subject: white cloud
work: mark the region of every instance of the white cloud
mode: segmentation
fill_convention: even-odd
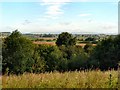
[[[90,21],[85,19],[84,20],[76,21],[77,22],[69,21],[64,21],[48,22],[48,20],[44,20],[44,17],[43,19],[35,21],[25,20],[22,22],[18,22],[15,24],[10,24],[9,26],[5,25],[6,26],[8,27],[6,27],[0,28],[0,31],[12,31],[16,29],[17,29],[21,32],[26,33],[26,32],[30,32],[34,33],[34,32],[38,33],[36,32],[41,33],[59,33],[67,31],[67,32],[74,33],[72,32],[79,33],[111,33],[115,34],[113,33],[118,33],[118,26],[117,22],[112,22],[104,21],[106,22],[93,20],[90,19]]]
[[[42,0],[43,5],[47,5],[54,4],[63,4],[69,2],[71,2],[71,0]]]
[[[105,23],[96,21],[89,22],[85,20],[81,20],[83,21],[78,22],[80,21],[76,22],[64,22],[48,23],[43,23],[46,21],[42,22],[38,21],[39,22],[33,22],[25,25],[21,24],[18,24],[10,25],[10,27],[6,27],[5,30],[9,30],[8,31],[17,29],[21,31],[19,32],[30,32],[34,33],[34,32],[38,33],[36,32],[41,33],[56,33],[54,32],[59,33],[64,32],[66,31],[71,33],[75,32],[76,33],[118,33],[118,27],[117,23],[113,22],[103,22]],[[2,30],[4,30],[3,28]]]
[[[50,8],[47,8],[47,10],[46,14],[54,16],[63,14],[63,13],[61,9],[61,5],[59,4],[55,4],[57,5],[52,5],[48,7]]]
[[[79,14],[78,16],[82,17],[91,16],[93,14]]]
[[[107,23],[102,23],[98,26],[102,28],[100,29],[103,30],[111,32],[115,32],[115,30],[118,31],[118,24],[114,22],[105,22]]]
[[[70,0],[42,0],[42,4],[40,5],[44,5],[48,7],[47,8],[45,14],[45,18],[48,17],[46,18],[50,18],[54,19],[63,14],[64,14],[64,11],[62,10],[62,6],[68,2],[70,2]]]

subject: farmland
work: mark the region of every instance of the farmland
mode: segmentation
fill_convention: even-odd
[[[55,42],[51,42],[43,41],[35,41],[32,43],[40,45],[44,44],[47,45],[45,44],[50,45],[56,45]],[[75,45],[83,47],[87,44],[85,43],[78,43]],[[96,46],[96,44],[91,44],[94,46]]]
[[[76,71],[72,72],[72,71],[62,73],[58,72],[43,73],[39,74],[27,73],[25,73],[21,75],[15,76],[17,75],[12,75],[8,76],[4,75],[2,78],[3,89],[4,88],[117,88],[118,78],[118,72],[114,70],[109,71],[105,71],[103,72],[99,70],[94,71],[90,71],[90,70],[88,71]]]
[[[76,37],[77,40],[76,45],[79,46],[83,47],[87,44],[89,43],[90,44],[93,46],[96,46],[98,42],[104,39],[109,37],[111,35],[97,34],[75,34],[72,36]],[[56,43],[55,43],[58,37],[58,34],[26,34],[23,36],[25,36],[32,40],[34,44],[41,44],[39,45],[43,44],[52,45],[56,45]]]
[[[84,47],[87,43],[91,43],[94,47],[95,46],[98,44],[96,43],[104,39],[109,37],[111,35],[99,34],[74,34],[73,36],[77,38],[77,42],[76,45],[79,46]],[[59,34],[23,34],[24,36],[28,38],[32,41],[33,41],[34,44],[42,44],[53,45],[57,45],[55,43],[57,39],[58,35]],[[2,36],[5,37],[10,35],[10,33],[4,33],[4,31]],[[88,40],[86,39],[91,38],[95,40]],[[114,35],[111,36],[114,37]]]

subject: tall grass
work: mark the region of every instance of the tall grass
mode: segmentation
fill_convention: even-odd
[[[5,74],[2,78],[3,89],[4,88],[117,88],[118,76],[118,72],[113,70],[111,71],[107,71],[103,72],[98,70],[99,71],[82,71],[66,72],[62,73],[58,72],[45,73],[37,74],[29,73],[25,73],[22,75],[17,76],[15,75],[5,76]]]

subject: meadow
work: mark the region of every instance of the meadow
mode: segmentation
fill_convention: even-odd
[[[92,71],[93,70],[89,71],[91,70],[87,71],[88,70],[84,71],[73,71],[72,73],[72,71],[61,73],[56,71],[54,72],[49,72],[37,74],[29,73],[25,73],[21,75],[9,75],[11,76],[3,75],[2,78],[2,88],[117,88],[118,84],[117,86],[118,80],[118,71],[113,70],[105,71],[96,70]]]

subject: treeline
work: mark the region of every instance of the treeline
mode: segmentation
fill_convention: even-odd
[[[97,69],[99,68],[100,70],[117,69],[120,59],[119,54],[120,56],[120,35],[119,35],[114,38],[110,37],[107,39],[103,40],[96,45],[98,46],[93,46],[90,44],[88,44],[83,48],[79,46],[76,46],[76,37],[73,37],[72,34],[70,34],[66,32],[61,33],[58,37],[57,41],[56,42],[57,45],[56,46],[44,45],[36,45],[31,41],[25,37],[18,31],[16,30],[17,31],[13,31],[11,35],[5,39],[4,40],[2,44],[2,59],[3,57],[2,64],[2,70],[3,74],[21,74],[25,72],[39,73],[44,72],[50,72],[56,70],[61,72],[68,71],[80,70],[91,69]]]

